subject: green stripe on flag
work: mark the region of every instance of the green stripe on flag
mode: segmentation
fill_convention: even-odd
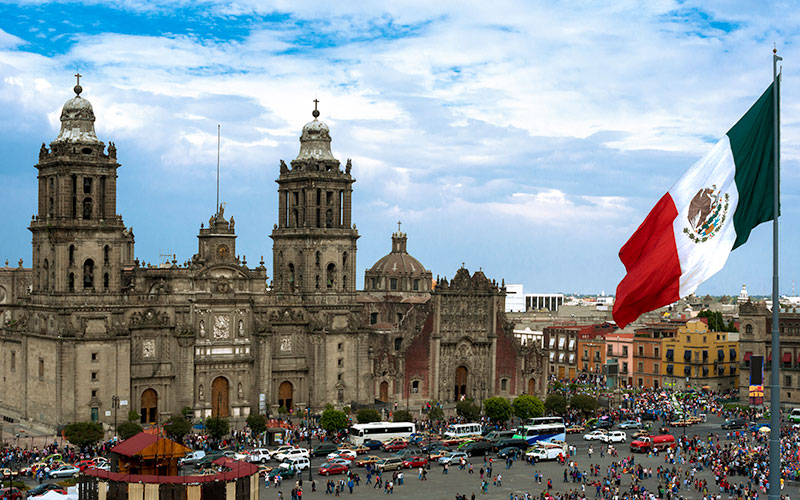
[[[737,236],[733,246],[733,250],[746,242],[752,229],[759,224],[773,219],[774,173],[774,130],[773,85],[772,83],[758,100],[736,124],[727,133],[729,138],[736,169],[735,180],[739,195],[739,201],[733,217],[733,221]]]

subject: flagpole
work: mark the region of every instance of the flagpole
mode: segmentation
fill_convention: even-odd
[[[773,51],[773,105],[774,145],[773,149],[774,159],[774,166],[773,179],[774,185],[773,208],[773,271],[772,294],[772,327],[771,350],[772,354],[770,378],[771,391],[770,396],[770,427],[769,450],[769,485],[768,496],[769,500],[780,500],[781,457],[780,442],[781,435],[780,422],[780,361],[779,314],[780,310],[779,297],[779,267],[778,258],[779,228],[778,224],[779,204],[779,151],[780,147],[779,94],[779,76],[777,70],[777,62],[783,59],[778,56],[776,47]]]

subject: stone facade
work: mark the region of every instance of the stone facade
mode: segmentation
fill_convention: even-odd
[[[408,405],[413,409],[427,401],[544,392],[544,359],[539,346],[521,346],[504,314],[504,285],[461,267],[452,280],[438,279],[433,287],[431,273],[406,252],[406,233],[394,233],[392,253],[366,272],[367,291],[356,291],[356,240],[360,237],[352,220],[352,163],[342,166],[331,154],[329,129],[314,112],[314,120],[303,127],[299,155],[288,165],[281,160],[278,169],[279,207],[273,232],[273,277],[271,282],[263,259],[252,268],[236,252],[235,218],[224,213],[224,203],[198,231],[198,252],[183,264],[143,265],[134,256],[134,235],[116,212],[116,148],[95,137],[93,107],[77,93],[63,107],[59,137],[39,151],[39,211],[31,220],[33,267],[0,267],[0,372],[3,376],[0,414],[53,426],[91,418],[108,424],[126,419],[129,409],[139,413],[143,422],[160,422],[189,406],[197,417],[228,416],[238,423],[253,411],[274,413],[279,407],[319,410],[325,405]]]

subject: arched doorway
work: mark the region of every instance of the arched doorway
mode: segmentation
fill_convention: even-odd
[[[158,397],[157,393],[154,389],[150,388],[144,391],[141,396],[140,412],[141,416],[140,422],[144,424],[154,424],[158,422]]]
[[[468,369],[463,366],[459,366],[456,370],[455,375],[454,398],[455,400],[459,400],[463,397],[466,398],[467,392],[467,385]]]
[[[212,383],[211,397],[212,409],[212,416],[217,417],[229,417],[229,384],[227,379],[223,377],[217,377]]]
[[[389,386],[388,382],[384,381],[380,383],[379,390],[379,397],[378,399],[383,402],[388,402],[388,394]]]
[[[287,410],[291,410],[293,406],[293,387],[292,383],[288,381],[285,381],[280,384],[278,392],[278,402],[279,406],[285,407]]]
[[[536,380],[532,378],[528,380],[528,385],[527,394],[532,395],[536,394],[535,381]]]

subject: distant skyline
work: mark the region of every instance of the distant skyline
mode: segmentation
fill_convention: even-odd
[[[362,287],[364,270],[388,252],[399,220],[408,236],[408,250],[434,274],[451,278],[462,263],[473,272],[481,268],[490,279],[523,284],[526,292],[613,293],[625,271],[616,254],[663,193],[740,117],[771,82],[771,49],[774,41],[785,62],[782,107],[781,294],[792,294],[793,281],[800,282],[800,262],[794,249],[800,245],[800,161],[798,86],[800,10],[790,3],[668,1],[575,5],[552,2],[305,2],[124,0],[119,2],[34,0],[12,3],[0,2],[0,129],[3,230],[0,260],[31,265],[31,236],[26,227],[37,205],[36,165],[40,145],[56,138],[61,107],[73,95],[74,73],[82,73],[83,96],[93,103],[99,139],[116,143],[119,158],[118,211],[136,235],[136,257],[156,264],[162,251],[186,262],[196,252],[199,227],[215,211],[216,125],[222,129],[220,197],[236,220],[237,250],[254,267],[263,255],[269,276],[273,276],[270,233],[277,218],[277,179],[280,159],[290,162],[298,153],[301,127],[311,119],[314,98],[331,132],[334,155],[343,163],[351,157],[355,176],[353,219],[359,231],[358,286]],[[750,295],[767,295],[771,286],[771,224],[755,229],[748,243],[732,253],[724,270],[698,288],[697,295],[736,295],[745,283]]]

